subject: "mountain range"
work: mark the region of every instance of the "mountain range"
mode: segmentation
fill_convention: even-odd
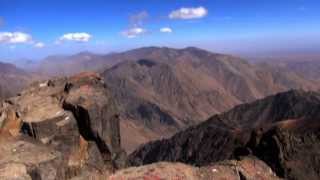
[[[320,179],[319,166],[320,162],[318,150],[320,146],[319,123],[320,96],[319,92],[292,90],[269,96],[262,99],[236,106],[230,110],[213,116],[201,123],[181,131],[170,138],[151,142],[141,146],[127,157],[125,152],[122,148],[121,136],[127,132],[120,128],[121,110],[108,85],[98,73],[83,73],[69,77],[56,78],[40,82],[34,82],[17,96],[8,99],[0,104],[0,179],[9,179],[15,176],[25,180],[36,179],[46,179],[50,180],[63,179],[162,179],[233,179]]]
[[[178,49],[162,47],[146,47],[119,53],[102,55],[85,52],[70,56],[52,56],[35,64],[31,60],[23,70],[10,64],[0,63],[0,86],[4,91],[0,106],[0,179],[10,179],[14,175],[26,180],[35,179],[173,179],[311,179],[319,179],[320,156],[318,150],[320,146],[319,124],[320,113],[320,86],[317,78],[311,78],[289,66],[273,63],[250,63],[239,57],[211,52],[193,47]]]
[[[276,66],[263,64],[250,64],[245,60],[234,56],[215,53],[193,47],[178,49],[163,47],[145,47],[124,52],[101,55],[88,52],[83,52],[70,56],[51,56],[41,61],[33,71],[39,74],[44,74],[51,76],[69,75],[84,71],[97,71],[103,76],[120,108],[122,120],[120,124],[123,133],[121,137],[123,145],[127,151],[131,152],[141,144],[153,140],[170,137],[175,133],[188,127],[199,123],[207,119],[212,115],[226,111],[239,104],[253,101],[275,93],[292,89],[319,90],[320,86],[316,80],[308,79],[293,71]]]
[[[282,71],[277,68],[257,66],[248,63],[244,60],[233,56],[212,53],[207,51],[196,48],[177,49],[163,48],[144,48],[131,51],[121,56],[130,57],[132,59],[121,62],[106,70],[102,73],[105,80],[108,83],[122,110],[123,119],[129,120],[124,127],[131,130],[127,132],[135,132],[136,138],[131,138],[132,134],[122,136],[125,147],[132,144],[132,147],[128,147],[129,151],[136,148],[136,145],[143,143],[155,138],[157,139],[171,136],[173,133],[200,122],[217,113],[225,111],[241,103],[253,101],[275,93],[292,89],[298,89],[315,90],[319,89],[319,85],[311,80],[307,80],[293,72],[289,71]]]

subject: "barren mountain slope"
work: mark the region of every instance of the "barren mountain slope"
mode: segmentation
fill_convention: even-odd
[[[319,85],[310,80],[305,80],[300,76],[292,72],[281,71],[270,67],[263,67],[250,64],[239,58],[227,55],[211,53],[207,51],[196,48],[175,49],[150,47],[133,50],[122,54],[122,58],[128,60],[119,63],[103,72],[104,79],[108,83],[122,110],[122,116],[125,121],[122,127],[130,128],[131,132],[134,128],[136,137],[131,139],[129,134],[123,136],[124,145],[132,144],[125,149],[130,151],[147,140],[171,136],[173,133],[202,121],[217,113],[227,110],[240,103],[253,101],[275,93],[292,89],[299,89],[314,90],[319,89]]]
[[[302,60],[298,61],[280,61],[274,62],[276,61],[266,62],[269,64],[275,67],[272,68],[280,68],[283,70],[291,71],[304,77],[307,79],[320,81],[320,60]]]
[[[28,73],[21,69],[15,67],[14,65],[6,63],[1,63],[0,61],[0,100],[7,98],[14,95],[20,91],[24,87],[29,83],[30,83],[32,79],[32,75]]]

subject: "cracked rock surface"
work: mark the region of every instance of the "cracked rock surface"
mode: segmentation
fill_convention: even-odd
[[[120,145],[120,137],[119,120],[117,107],[112,98],[105,83],[97,73],[83,73],[67,78],[59,78],[41,82],[36,82],[26,89],[18,96],[7,100],[2,103],[0,109],[0,145],[1,149],[0,160],[0,167],[3,169],[13,166],[17,169],[17,173],[26,174],[26,179],[29,175],[32,179],[68,179],[76,176],[86,171],[91,172],[110,172],[126,166],[126,154],[122,149]],[[0,176],[5,175],[0,171]]]

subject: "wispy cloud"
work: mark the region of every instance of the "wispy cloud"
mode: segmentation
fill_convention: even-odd
[[[18,44],[21,43],[33,43],[32,36],[29,34],[21,32],[0,32],[0,43]]]
[[[33,45],[37,48],[42,48],[46,45],[45,44],[41,42],[38,42]]]
[[[164,27],[160,29],[160,32],[165,33],[171,33],[174,31],[169,27]]]
[[[84,32],[77,32],[73,33],[67,33],[63,35],[59,38],[58,42],[68,41],[83,42],[88,42],[92,37],[92,35],[88,33]]]
[[[135,38],[144,34],[148,31],[144,28],[143,27],[146,21],[149,17],[149,15],[147,11],[142,11],[138,13],[130,16],[129,19],[129,23],[128,28],[121,32],[121,33],[124,37],[131,38]]]
[[[128,38],[133,38],[137,37],[146,33],[146,30],[142,28],[137,27],[135,28],[128,29],[122,32],[122,35]]]
[[[173,11],[169,14],[169,18],[172,19],[196,19],[205,17],[208,13],[208,10],[205,8],[201,6],[199,7],[187,7],[189,8],[183,7],[181,8]]]

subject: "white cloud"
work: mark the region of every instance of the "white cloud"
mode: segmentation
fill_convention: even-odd
[[[144,25],[146,20],[149,18],[149,15],[147,11],[142,11],[140,12],[139,12],[130,16],[129,17],[129,23],[128,28],[121,32],[122,35],[128,38],[135,38],[144,34],[147,32],[146,29],[143,28]]]
[[[145,33],[146,31],[145,29],[137,27],[129,29],[128,29],[122,32],[122,35],[126,36],[128,38],[134,38]]]
[[[208,13],[208,10],[205,8],[201,6],[200,7],[190,8],[186,8],[184,7],[173,11],[169,14],[169,18],[172,19],[192,19],[201,18],[205,17]]]
[[[33,45],[38,48],[42,48],[46,45],[45,44],[41,42],[38,42]]]
[[[171,33],[174,31],[170,28],[168,27],[164,27],[160,29],[160,32],[165,33]]]
[[[59,39],[59,41],[70,41],[83,42],[87,42],[91,39],[92,35],[89,34],[84,32],[80,32],[75,33],[69,33],[62,35]]]
[[[26,33],[20,32],[0,32],[0,43],[8,43],[12,44],[25,43],[31,43],[33,42],[32,37],[31,35]]]

